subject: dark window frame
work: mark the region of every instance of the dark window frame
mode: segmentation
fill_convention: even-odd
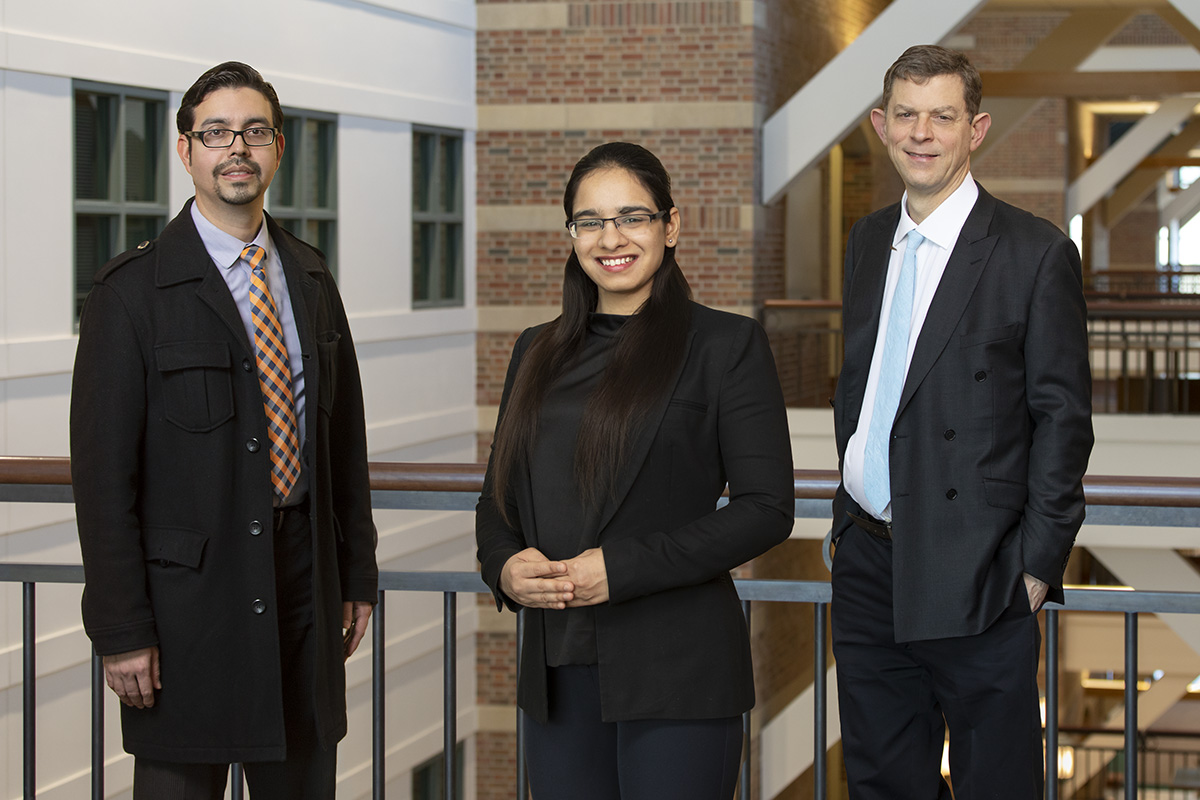
[[[412,305],[414,309],[460,307],[465,306],[465,132],[457,129],[413,125],[412,156],[413,191],[412,226]],[[444,148],[440,145],[446,140],[457,144],[453,196],[448,204],[442,195],[439,177],[445,169]],[[425,170],[418,169],[418,160],[422,156],[422,137],[431,137],[433,158]],[[424,262],[419,256],[427,239],[431,255]],[[426,208],[419,208],[418,195],[423,190],[427,198]],[[456,235],[452,253],[447,254],[445,244]],[[420,186],[422,173],[425,177],[425,186]]]
[[[267,210],[281,226],[324,252],[327,264],[336,277],[337,271],[338,251],[338,115],[332,113],[284,107],[284,156],[267,195]],[[314,148],[320,148],[317,165],[327,188],[327,203],[319,206],[317,199],[309,196],[313,187],[303,172]],[[307,133],[309,120],[328,125],[329,141],[314,141]],[[285,205],[279,202],[281,176],[284,182],[290,181],[290,188],[295,202]],[[317,236],[315,241],[307,232],[311,224],[325,227],[325,233]]]
[[[145,88],[116,85],[77,79],[72,81],[73,146],[72,151],[72,197],[73,219],[72,234],[74,306],[73,317],[77,328],[79,314],[95,274],[105,262],[148,237],[157,236],[169,219],[169,165],[175,133],[166,114],[170,105],[169,92]],[[104,132],[97,128],[92,132],[106,134],[107,142],[98,134],[93,150],[95,175],[105,186],[96,188],[101,197],[80,197],[80,189],[88,176],[81,175],[82,130],[79,101],[82,94],[109,99],[116,106]],[[147,158],[142,174],[150,176],[143,186],[143,193],[151,195],[151,199],[130,200],[129,162],[131,143],[126,137],[131,132],[129,115],[134,102],[155,104],[153,126],[157,127],[156,149],[145,147]],[[94,242],[97,247],[107,244],[106,253],[80,253],[82,217],[96,221]],[[141,221],[141,228],[131,227],[131,220]],[[135,231],[137,242],[129,238]],[[142,139],[144,147],[152,140]]]

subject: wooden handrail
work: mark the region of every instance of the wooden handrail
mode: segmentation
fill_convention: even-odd
[[[1087,502],[1092,505],[1146,507],[1200,508],[1200,478],[1088,475],[1084,480]],[[482,486],[485,465],[481,463],[418,463],[370,462],[371,489],[389,491],[433,491],[478,493]],[[0,484],[70,485],[69,459],[62,457],[34,457],[0,456]],[[832,500],[839,481],[835,470],[794,470],[794,495],[796,499]]]

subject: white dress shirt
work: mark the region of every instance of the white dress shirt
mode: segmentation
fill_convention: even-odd
[[[918,225],[907,213],[907,191],[901,201],[900,218],[894,234],[877,334],[857,428],[849,441],[844,455],[842,475],[845,488],[865,512],[877,518],[891,521],[890,503],[886,509],[875,509],[866,497],[863,473],[867,435],[870,428],[877,391],[881,361],[893,297],[901,268],[908,234],[915,228],[925,239],[917,250],[915,291],[905,367],[906,375],[925,319],[959,234],[978,197],[978,188],[969,172],[958,188]]]

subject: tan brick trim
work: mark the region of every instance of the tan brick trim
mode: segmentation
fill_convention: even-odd
[[[549,2],[523,3],[510,3],[477,5],[477,31],[481,32],[497,30],[541,30],[566,28],[568,24],[568,2]]]
[[[561,232],[567,236],[564,226],[565,216],[562,205],[482,205],[476,207],[476,230],[481,233],[532,232]]]
[[[478,331],[487,333],[504,332],[518,332],[535,325],[552,320],[561,314],[561,307],[557,305],[551,306],[479,306],[478,311]]]
[[[516,706],[486,705],[478,705],[476,708],[478,721],[477,732],[496,732],[511,733],[516,730]]]
[[[619,120],[619,127],[624,130],[687,129],[753,129],[761,120],[761,109],[753,102],[680,102],[628,103],[602,103],[478,105],[478,126],[480,131],[530,131],[607,130],[612,128],[615,120]]]

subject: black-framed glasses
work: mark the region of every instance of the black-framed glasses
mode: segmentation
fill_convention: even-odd
[[[208,148],[224,148],[232,145],[236,137],[241,136],[247,146],[258,147],[270,145],[274,143],[277,133],[276,128],[266,127],[252,127],[242,130],[220,129],[222,128],[185,132],[185,136],[199,141],[204,146]]]
[[[612,218],[585,218],[566,221],[566,226],[571,236],[576,239],[591,237],[601,234],[606,222],[612,222],[616,229],[629,233],[636,233],[644,229],[653,221],[664,218],[669,214],[670,208],[649,214],[643,213],[622,215]]]

